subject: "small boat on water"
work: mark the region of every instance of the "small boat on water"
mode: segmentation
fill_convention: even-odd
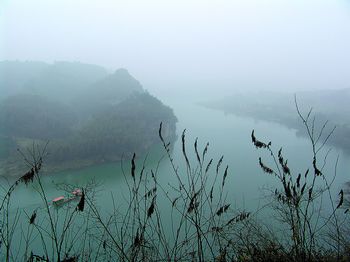
[[[82,196],[82,191],[79,189],[74,189],[71,193],[72,195],[68,197],[60,196],[52,200],[52,204],[55,206],[60,206],[64,204],[73,200],[75,200],[79,197]]]
[[[54,205],[59,205],[63,204],[65,200],[64,196],[59,196],[61,197],[58,197],[54,199],[52,200],[54,201],[52,201]]]
[[[75,196],[82,196],[82,191],[80,189],[76,189],[72,191],[72,194]]]

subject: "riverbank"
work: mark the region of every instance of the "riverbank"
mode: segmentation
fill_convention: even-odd
[[[248,117],[258,121],[267,121],[277,123],[291,129],[296,130],[297,135],[304,137],[308,135],[302,120],[298,114],[293,94],[262,92],[258,94],[238,94],[215,101],[206,101],[197,104],[207,108],[221,111],[226,114],[230,114],[242,117]],[[310,124],[314,124],[314,131],[320,131],[324,129],[320,138],[322,142],[326,139],[328,145],[337,147],[342,150],[347,154],[350,154],[350,123],[348,117],[348,113],[350,109],[348,105],[343,105],[332,106],[333,101],[327,101],[326,95],[316,98],[312,96],[312,92],[308,93],[303,93],[299,94],[297,101],[300,112],[305,118],[311,110],[312,115],[308,120]],[[339,97],[344,93],[349,97],[349,92],[335,90],[328,95],[331,97]],[[328,140],[327,137],[331,132],[332,134]],[[344,102],[344,97],[340,100]]]

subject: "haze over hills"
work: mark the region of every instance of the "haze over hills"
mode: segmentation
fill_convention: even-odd
[[[350,0],[87,0],[0,0],[0,181],[0,261],[96,261],[253,262],[341,262],[350,261],[350,51]],[[304,126],[298,115],[294,101],[295,91],[301,113],[305,116],[313,108]]]
[[[62,61],[51,64],[42,62],[32,61],[23,62],[17,61],[2,61],[0,64],[0,83],[2,91],[2,95],[0,97],[21,92],[33,94],[39,94],[43,96],[55,96],[56,99],[65,99],[67,94],[70,98],[88,86],[107,76],[107,71],[103,67],[75,62],[66,62]]]
[[[4,148],[0,154],[2,161],[3,173],[18,167],[18,155],[15,148],[24,148],[34,141],[42,146],[49,140],[48,150],[50,154],[47,161],[49,167],[54,171],[85,166],[107,161],[118,161],[123,154],[129,155],[135,152],[142,154],[151,148],[158,140],[156,129],[162,121],[166,131],[164,135],[170,138],[175,138],[175,124],[177,120],[171,108],[167,106],[144,90],[139,82],[128,73],[127,69],[119,69],[110,75],[103,67],[78,63],[58,62],[51,65],[39,62],[13,62],[8,61],[0,63],[1,68],[8,73],[1,78],[2,93],[0,103],[0,140]]]
[[[295,96],[299,108],[302,114],[306,115],[311,108],[315,115],[315,130],[320,130],[325,122],[327,123],[324,134],[325,137],[335,127],[334,135],[329,139],[329,143],[346,151],[350,152],[350,93],[350,88],[346,89],[332,90],[303,91],[294,93],[272,92],[252,92],[240,93],[217,100],[202,102],[201,105],[218,110],[224,111],[225,113],[251,117],[260,120],[264,120],[276,122],[297,130],[298,134],[303,135],[307,135],[301,120],[298,116],[294,98]]]

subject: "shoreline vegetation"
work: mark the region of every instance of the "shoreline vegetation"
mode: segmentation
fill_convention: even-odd
[[[44,147],[47,143],[48,156],[46,162],[47,170],[56,172],[74,168],[84,167],[100,163],[118,162],[123,157],[129,157],[135,152],[140,155],[148,151],[154,144],[159,142],[156,135],[155,128],[162,121],[164,125],[164,135],[171,140],[175,140],[177,119],[172,109],[147,92],[135,78],[131,76],[126,69],[118,69],[113,73],[109,73],[103,68],[98,66],[80,63],[60,62],[49,64],[38,62],[17,62],[5,61],[0,63],[0,85],[3,89],[0,98],[0,144],[2,148],[0,152],[0,161],[1,165],[0,174],[4,176],[25,171],[25,165],[19,165],[21,158],[18,149],[22,151],[26,148],[30,148],[34,144]]]
[[[331,137],[335,137],[331,124],[344,118],[335,111],[332,123],[319,118],[320,112],[310,110],[304,114],[295,100],[297,117],[308,138],[311,154],[307,156],[308,166],[297,171],[291,168],[284,150],[277,148],[273,142],[259,140],[259,130],[251,130],[251,144],[259,153],[254,163],[260,168],[256,175],[268,175],[275,181],[266,190],[264,196],[255,195],[263,204],[255,211],[236,208],[235,199],[229,197],[230,186],[227,182],[235,177],[223,157],[211,158],[209,143],[199,143],[197,138],[189,142],[184,129],[182,133],[178,157],[172,154],[177,119],[172,110],[147,92],[124,68],[112,74],[90,65],[61,62],[52,65],[38,64],[33,74],[18,75],[0,80],[7,82],[7,96],[0,98],[0,123],[1,143],[6,150],[0,151],[1,157],[20,176],[13,180],[3,176],[0,188],[0,259],[7,262],[12,261],[161,261],[272,262],[287,261],[291,262],[346,261],[350,259],[349,192],[348,183],[340,191],[334,188],[338,162],[329,163],[334,169],[325,168],[329,152],[324,146]],[[57,165],[82,165],[92,163],[117,161],[122,157],[129,162],[121,168],[125,192],[110,192],[110,201],[98,202],[99,184],[93,179],[79,185],[52,182],[60,192],[69,198],[76,192],[82,192],[72,201],[54,204],[42,179],[46,170]],[[293,114],[285,108],[286,100],[273,98],[274,103],[268,103],[259,95],[258,100],[266,102],[256,105],[255,114],[264,120],[264,114],[272,113],[271,119],[286,119]],[[141,155],[157,143],[161,144],[162,152],[158,162],[168,161],[168,171],[158,170],[159,166],[148,165],[146,156],[142,162]],[[40,204],[19,208],[18,190],[28,187],[40,200]],[[251,113],[251,97],[232,103],[232,98],[221,104],[228,106],[233,104]],[[171,183],[158,178],[165,174],[173,178]],[[81,83],[78,76],[88,73],[90,78]],[[16,62],[11,68],[25,65]],[[52,78],[55,89],[51,91]]]
[[[2,187],[2,198],[0,209],[2,219],[0,234],[2,241],[0,248],[0,257],[7,261],[196,261],[278,262],[283,261],[297,262],[340,261],[348,261],[350,256],[348,197],[345,190],[341,190],[337,199],[330,194],[330,182],[333,175],[323,171],[321,153],[324,141],[316,139],[322,131],[308,132],[312,152],[310,168],[298,174],[291,171],[284,153],[272,146],[270,142],[259,140],[254,129],[251,134],[251,143],[261,154],[257,161],[263,173],[276,179],[279,183],[272,188],[264,208],[253,212],[246,210],[237,210],[231,203],[235,200],[226,198],[228,190],[226,181],[232,178],[229,168],[223,160],[224,156],[215,160],[209,158],[209,144],[199,144],[198,140],[187,142],[185,129],[181,136],[181,160],[176,163],[171,154],[171,142],[163,136],[162,122],[157,132],[163,147],[163,160],[171,162],[169,173],[175,177],[177,182],[173,185],[158,182],[158,168],[150,169],[145,162],[137,161],[135,153],[130,159],[130,167],[123,173],[128,192],[122,202],[112,195],[113,206],[111,210],[105,210],[96,204],[96,193],[99,189],[93,181],[81,187],[82,193],[76,201],[57,208],[49,208],[53,204],[47,199],[46,191],[41,181],[42,169],[45,164],[46,153],[44,149],[35,146],[27,152],[32,160],[30,169],[7,188]],[[40,196],[44,206],[41,210],[35,209],[18,210],[13,220],[10,214],[17,188],[22,186],[33,187]],[[308,131],[313,127],[312,118],[300,114],[300,118]],[[60,185],[68,195],[78,188],[74,185]],[[273,221],[266,222],[261,214],[268,210]],[[18,243],[14,241],[20,235],[24,237],[23,241]],[[331,209],[324,207],[329,200]],[[167,207],[162,206],[160,202],[167,203]]]
[[[350,87],[349,89],[312,91],[298,92],[296,94],[288,93],[268,92],[268,91],[240,93],[215,101],[208,101],[200,102],[199,105],[212,109],[222,111],[226,114],[233,114],[244,117],[250,117],[254,119],[274,122],[296,130],[298,136],[307,137],[307,132],[296,114],[295,107],[294,94],[300,105],[312,106],[312,112],[319,121],[319,123],[326,123],[324,134],[331,132],[335,126],[334,135],[326,142],[330,145],[332,145],[342,150],[347,154],[350,154],[350,121],[349,117],[350,113]],[[322,125],[317,125],[314,129],[321,129]]]

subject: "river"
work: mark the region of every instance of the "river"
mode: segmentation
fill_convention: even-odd
[[[272,141],[272,148],[277,152],[279,148],[283,146],[283,152],[293,173],[303,173],[312,163],[310,142],[304,137],[297,136],[295,130],[287,128],[279,124],[231,115],[226,115],[222,112],[205,108],[190,102],[186,103],[175,101],[170,101],[170,105],[178,118],[177,130],[178,138],[174,145],[173,156],[178,166],[184,165],[181,149],[181,133],[185,128],[188,154],[194,156],[193,142],[198,136],[198,146],[201,151],[209,141],[209,156],[213,158],[215,163],[223,154],[224,158],[223,165],[229,165],[229,171],[227,188],[231,199],[240,208],[256,208],[265,188],[271,188],[275,183],[275,179],[262,172],[259,166],[258,159],[260,155],[267,164],[272,160],[266,151],[256,149],[251,142],[251,132],[254,128],[256,137],[264,142]],[[43,180],[49,198],[53,198],[61,193],[57,188],[57,184],[65,183],[73,185],[82,186],[93,179],[100,185],[99,192],[99,203],[109,203],[111,193],[117,193],[124,192],[125,182],[120,163],[108,163],[79,170],[67,171],[56,174],[43,174]],[[350,168],[350,156],[333,147],[328,157],[324,173],[330,178],[334,175],[336,158],[339,157],[336,180],[334,186],[334,191],[338,193],[344,182],[350,180],[348,172]],[[29,205],[37,205],[40,201],[35,190],[31,187],[22,186],[17,189],[16,196],[20,208],[24,208]],[[158,179],[167,183],[176,183],[176,179],[171,170],[170,162],[164,158],[160,163]],[[154,168],[163,153],[162,148],[156,148],[148,154],[147,164]],[[128,178],[130,159],[125,159],[125,173]],[[140,156],[137,161],[138,166],[142,164],[144,156]],[[325,147],[323,151],[327,152],[329,148]],[[323,161],[322,153],[319,161]]]
[[[293,174],[304,173],[306,169],[312,167],[311,145],[307,138],[296,135],[296,131],[285,127],[279,124],[231,115],[226,115],[222,112],[202,107],[190,101],[168,100],[167,104],[173,108],[178,120],[177,128],[178,138],[174,145],[172,153],[175,162],[181,172],[185,162],[181,152],[181,130],[186,129],[187,150],[191,160],[195,158],[193,146],[194,140],[198,136],[198,146],[201,152],[208,141],[209,143],[208,158],[214,158],[214,167],[221,156],[224,155],[222,173],[225,166],[229,166],[226,186],[227,200],[231,205],[232,209],[242,209],[253,212],[264,204],[266,194],[270,189],[274,190],[278,183],[274,177],[264,173],[259,166],[258,158],[261,157],[266,163],[271,164],[271,158],[268,152],[262,149],[257,150],[251,142],[251,132],[254,128],[257,139],[267,142],[271,140],[273,150],[277,153],[281,146]],[[92,180],[98,185],[96,203],[103,209],[111,209],[113,195],[117,205],[125,203],[128,193],[125,181],[131,179],[129,168],[130,159],[124,160],[124,175],[120,163],[110,163],[72,171],[67,171],[56,174],[49,174],[43,173],[42,180],[47,193],[48,199],[52,199],[65,193],[56,185],[67,184],[83,187]],[[350,166],[350,157],[334,147],[329,154],[324,172],[330,182],[335,172],[335,164],[338,157],[338,164],[336,169],[337,175],[332,188],[332,196],[336,199],[339,191],[349,179],[348,171]],[[34,186],[19,185],[12,197],[12,215],[19,209],[31,213],[33,209],[42,208],[43,204]],[[166,188],[177,185],[175,176],[168,159],[164,158],[159,164],[157,175],[160,183]],[[165,151],[160,146],[149,152],[146,162],[146,171],[155,170],[159,160]],[[169,201],[159,197],[159,207],[170,206]],[[139,171],[145,156],[138,156],[136,163]],[[327,152],[329,148],[326,146],[323,152]],[[319,160],[323,161],[323,155]]]

